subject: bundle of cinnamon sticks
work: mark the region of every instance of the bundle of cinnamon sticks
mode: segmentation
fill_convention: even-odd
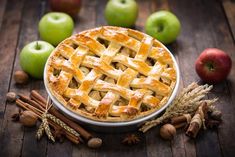
[[[196,137],[201,128],[205,128],[203,129],[210,128],[214,128],[218,127],[222,120],[220,115],[218,116],[220,117],[211,116],[212,112],[217,111],[218,111],[218,110],[210,111],[209,112],[209,107],[207,103],[206,102],[202,102],[204,103],[201,103],[196,112],[194,115],[187,114],[180,116],[171,118],[169,122],[171,124],[177,129],[181,128],[185,128],[186,130],[186,135],[193,138],[197,138]],[[220,110],[219,112],[221,114]]]
[[[83,139],[87,141],[93,137],[91,133],[90,133],[79,125],[65,116],[57,110],[52,106],[48,111],[51,114],[62,121],[70,127],[79,133],[81,137],[75,135],[63,128],[61,126],[54,122],[50,120],[48,121],[51,128],[52,126],[53,130],[52,133],[54,132],[55,134],[56,130],[62,130],[64,133],[66,138],[70,140],[72,142],[76,144],[83,142]],[[34,90],[32,90],[29,97],[19,94],[19,98],[16,99],[16,104],[20,107],[26,110],[29,110],[33,112],[40,118],[41,118],[42,114],[46,109],[47,101],[45,98],[36,91]],[[43,112],[39,112],[40,111],[41,111]]]

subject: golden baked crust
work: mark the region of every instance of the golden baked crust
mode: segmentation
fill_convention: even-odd
[[[129,121],[149,114],[161,108],[168,100],[175,86],[176,78],[176,72],[174,63],[172,57],[162,44],[155,39],[145,34],[135,30],[125,28],[106,26],[88,30],[72,36],[66,39],[57,46],[50,56],[46,65],[46,82],[49,90],[54,97],[67,108],[82,116],[99,121],[107,121],[111,122],[118,121]]]

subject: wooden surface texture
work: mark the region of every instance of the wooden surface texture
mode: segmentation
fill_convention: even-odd
[[[218,97],[219,101],[215,104],[223,113],[223,123],[217,130],[211,131],[201,131],[196,139],[191,139],[187,137],[183,131],[178,131],[177,135],[173,141],[164,141],[159,136],[159,128],[157,127],[144,134],[136,132],[141,138],[141,143],[130,147],[121,144],[122,139],[127,133],[114,134],[108,133],[99,133],[92,131],[95,135],[103,139],[103,146],[99,149],[90,149],[84,144],[76,145],[66,140],[62,143],[51,144],[45,137],[38,142],[35,138],[36,128],[24,128],[18,123],[11,122],[11,115],[16,112],[16,106],[12,103],[8,103],[5,96],[8,91],[11,91],[28,95],[31,89],[36,89],[45,96],[47,95],[44,87],[43,81],[39,80],[31,79],[27,85],[16,85],[11,75],[17,70],[20,70],[19,59],[19,54],[24,45],[32,41],[40,39],[38,35],[38,23],[40,19],[45,13],[50,11],[48,6],[48,2],[44,0],[0,0],[0,157],[39,157],[43,156],[52,157],[118,157],[197,157],[235,157],[235,44],[235,1],[225,0],[195,0],[191,1],[185,0],[137,0],[139,7],[139,17],[134,28],[144,32],[144,25],[148,16],[155,11],[164,9],[169,10],[176,14],[180,20],[182,25],[182,30],[180,35],[175,42],[167,46],[176,58],[179,64],[181,73],[181,88],[189,84],[194,81],[201,82],[195,71],[194,64],[195,60],[203,49],[210,47],[216,47],[225,51],[231,56],[233,63],[233,68],[227,80],[215,86],[209,97]],[[104,18],[104,10],[107,0],[83,0],[83,5],[78,17],[75,22],[74,34],[84,30],[107,24]]]

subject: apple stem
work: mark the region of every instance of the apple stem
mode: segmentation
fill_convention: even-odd
[[[125,4],[123,3],[127,2],[125,0],[121,0],[121,3]]]
[[[212,63],[208,63],[207,65],[210,71],[213,71],[214,69],[214,67]]]
[[[36,43],[36,50],[40,50],[41,48],[42,47],[38,44],[38,40]]]
[[[161,25],[160,24],[157,28],[157,32],[162,32],[163,30],[163,26]]]

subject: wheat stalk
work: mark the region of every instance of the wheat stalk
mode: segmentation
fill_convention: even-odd
[[[46,134],[47,134],[48,138],[54,142],[55,142],[55,140],[50,130],[50,129],[47,119],[47,113],[44,113],[42,116],[42,124]]]
[[[164,114],[160,117],[156,119],[149,121],[146,122],[139,130],[143,132],[145,132],[149,130],[151,128],[162,123],[164,120],[169,119],[173,117],[180,116],[184,114],[191,114],[195,113],[197,109],[202,102],[206,102],[210,107],[217,99],[216,98],[211,100],[202,100],[206,95],[212,88],[214,86],[204,85],[200,85],[200,86],[196,83],[194,82],[188,86],[182,90],[182,91],[175,99],[172,103],[166,110]]]
[[[49,139],[53,141],[54,143],[55,141],[55,140],[51,132],[47,118],[48,111],[52,105],[50,102],[49,96],[47,100],[46,108],[45,112],[41,115],[41,119],[42,121],[41,125],[40,125],[38,130],[36,134],[37,139],[40,139],[42,136],[44,132],[44,130]]]
[[[37,130],[36,137],[38,140],[41,139],[42,136],[44,132],[44,128],[42,124],[38,127],[40,128]]]
[[[46,116],[57,124],[59,125],[66,130],[72,134],[78,137],[80,136],[80,134],[72,128],[67,125],[62,121],[53,115],[51,114],[47,114]]]

